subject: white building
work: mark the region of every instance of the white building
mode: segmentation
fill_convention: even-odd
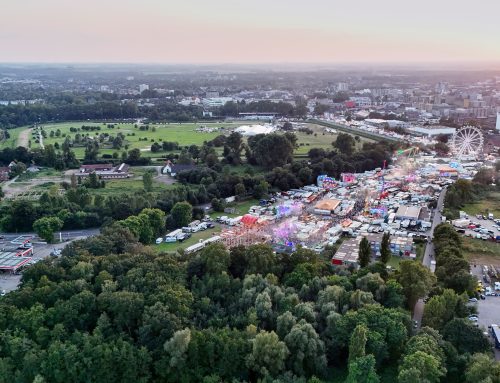
[[[355,102],[356,106],[359,107],[364,107],[371,106],[372,103],[370,98],[368,97],[361,96],[359,97],[350,97],[350,100]]]
[[[146,90],[149,90],[149,85],[145,84],[140,84],[139,87],[139,92],[141,93]]]
[[[500,112],[497,112],[496,126],[496,130],[499,131],[500,131]]]
[[[213,108],[220,107],[224,106],[227,102],[234,101],[234,99],[230,97],[214,97],[210,98],[206,98],[202,99],[202,103],[205,108]]]
[[[442,126],[424,126],[426,127],[420,126],[416,126],[408,128],[411,132],[419,133],[428,137],[430,137],[440,135],[452,135],[455,133],[456,129],[454,128]]]

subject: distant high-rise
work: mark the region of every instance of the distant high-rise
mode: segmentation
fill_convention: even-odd
[[[139,87],[139,92],[141,93],[146,90],[149,90],[149,85],[145,84],[140,84]]]
[[[499,131],[500,131],[500,112],[497,112],[496,126],[496,130]]]

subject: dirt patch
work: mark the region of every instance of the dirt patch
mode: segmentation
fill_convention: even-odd
[[[468,259],[471,264],[480,265],[480,264],[493,265],[496,267],[500,267],[500,258],[497,257],[492,255],[469,255]]]
[[[18,137],[17,144],[18,146],[22,146],[23,147],[28,148],[30,136],[33,129],[31,128],[30,128],[21,132]]]

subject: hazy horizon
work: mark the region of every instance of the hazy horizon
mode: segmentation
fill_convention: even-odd
[[[166,2],[155,0],[136,1],[130,0],[90,0],[83,2],[66,2],[61,0],[25,1],[2,4],[2,23],[0,27],[0,63],[38,63],[181,64],[185,65],[246,64],[282,65],[289,64],[329,65],[346,64],[418,65],[433,64],[498,65],[500,61],[500,21],[500,2],[487,0],[473,7],[459,1],[446,0],[438,1],[422,0],[413,8],[394,0],[376,2],[361,0],[354,4],[317,0],[307,3],[297,0],[253,1],[229,0]]]

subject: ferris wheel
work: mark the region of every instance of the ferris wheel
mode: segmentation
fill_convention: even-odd
[[[450,148],[453,154],[459,159],[464,159],[468,157],[472,157],[477,158],[483,150],[484,137],[480,129],[476,127],[470,125],[466,125],[459,129],[453,134],[450,145]]]

